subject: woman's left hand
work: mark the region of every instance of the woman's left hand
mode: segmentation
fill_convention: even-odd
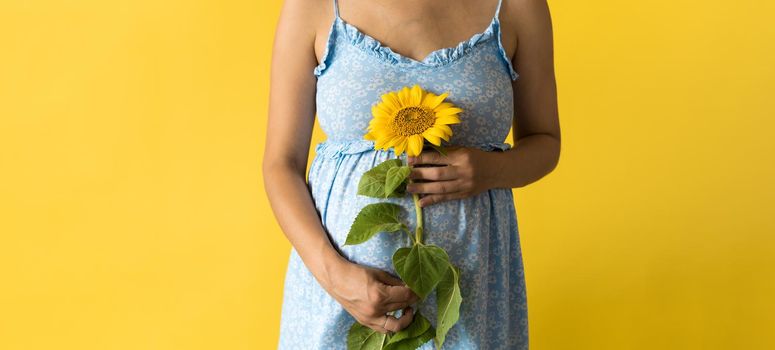
[[[408,164],[413,167],[409,176],[411,180],[407,187],[407,191],[411,193],[424,194],[420,199],[419,203],[422,207],[448,200],[459,199],[476,195],[495,186],[498,170],[498,161],[496,152],[487,152],[476,148],[456,147],[448,147],[446,151],[446,156],[440,154],[436,151],[425,151],[416,157],[408,157]],[[434,165],[429,167],[423,167],[419,165]],[[430,181],[428,182],[414,182],[416,181]]]

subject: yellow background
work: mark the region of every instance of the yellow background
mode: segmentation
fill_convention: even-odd
[[[41,1],[7,0],[0,2],[0,349],[267,349],[276,347],[283,275],[290,246],[275,223],[263,191],[260,167],[266,120],[270,52],[280,1]],[[559,167],[542,181],[515,191],[527,276],[532,349],[775,349],[775,209],[774,129],[775,123],[775,3],[768,1],[554,1],[550,2],[554,21],[563,149]]]

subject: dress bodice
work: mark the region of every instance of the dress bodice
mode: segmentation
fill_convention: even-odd
[[[356,141],[363,145],[370,145],[362,140],[371,117],[371,107],[379,103],[381,94],[418,83],[424,89],[438,94],[449,92],[448,101],[463,109],[459,116],[462,122],[451,127],[454,132],[449,144],[465,146],[490,146],[503,149],[503,143],[512,125],[513,109],[512,81],[518,79],[518,74],[514,69],[502,45],[498,14],[501,6],[500,0],[495,14],[487,28],[454,46],[433,51],[420,61],[399,54],[340,17],[336,0],[334,0],[334,20],[330,28],[324,53],[320,63],[314,69],[313,73],[317,78],[316,106],[320,125],[330,141]]]

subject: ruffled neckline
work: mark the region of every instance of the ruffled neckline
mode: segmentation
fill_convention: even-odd
[[[481,43],[493,38],[498,24],[498,20],[495,16],[484,31],[472,35],[469,39],[461,41],[455,46],[438,49],[433,51],[420,61],[396,52],[378,40],[363,32],[355,26],[345,21],[340,17],[336,16],[335,20],[339,26],[343,29],[346,36],[350,43],[362,50],[392,64],[426,66],[434,67],[449,64],[466,55],[472,48]]]

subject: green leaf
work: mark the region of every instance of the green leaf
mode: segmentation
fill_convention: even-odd
[[[439,283],[436,290],[437,301],[437,330],[435,336],[437,349],[441,349],[447,333],[452,326],[459,320],[460,313],[460,307],[462,300],[459,284],[459,270],[450,263],[447,270],[442,279]]]
[[[408,231],[407,226],[399,222],[398,215],[402,207],[399,205],[391,203],[373,203],[367,205],[360,210],[353,223],[346,239],[345,245],[353,245],[362,243],[368,240],[377,233],[382,232],[394,232],[402,230]]]
[[[403,184],[404,184],[408,176],[411,171],[410,167],[406,166],[400,166],[391,168],[387,171],[384,190],[385,196],[386,198],[390,196]]]
[[[358,194],[375,198],[381,198],[396,197],[404,195],[405,183],[401,180],[395,180],[400,177],[401,173],[397,173],[390,177],[388,173],[391,169],[400,168],[404,165],[400,159],[390,159],[381,163],[375,167],[365,172],[360,179],[358,186]],[[388,179],[391,179],[390,191],[387,189]],[[406,178],[407,174],[402,177]],[[393,170],[394,174],[397,171]]]
[[[393,334],[387,345],[390,345],[407,339],[414,338],[423,334],[427,331],[428,328],[431,328],[431,324],[424,316],[419,313],[415,313],[412,322],[409,326],[400,331]]]
[[[387,334],[380,333],[372,329],[362,325],[356,321],[349,329],[347,340],[347,350],[380,350],[387,339]]]
[[[435,330],[427,319],[419,313],[414,315],[412,323],[406,328],[392,335],[384,348],[386,350],[413,350],[419,347],[435,337]]]
[[[396,189],[394,189],[393,193],[387,197],[395,197],[393,198],[406,196],[407,192],[406,193],[406,189],[408,182],[408,180],[404,180],[404,181],[400,183]]]
[[[449,262],[449,258],[446,252],[440,247],[433,245],[425,245],[420,243],[416,243],[410,248],[400,248],[393,254],[393,262],[395,270],[408,287],[423,299],[433,290],[440,281],[448,268]]]

